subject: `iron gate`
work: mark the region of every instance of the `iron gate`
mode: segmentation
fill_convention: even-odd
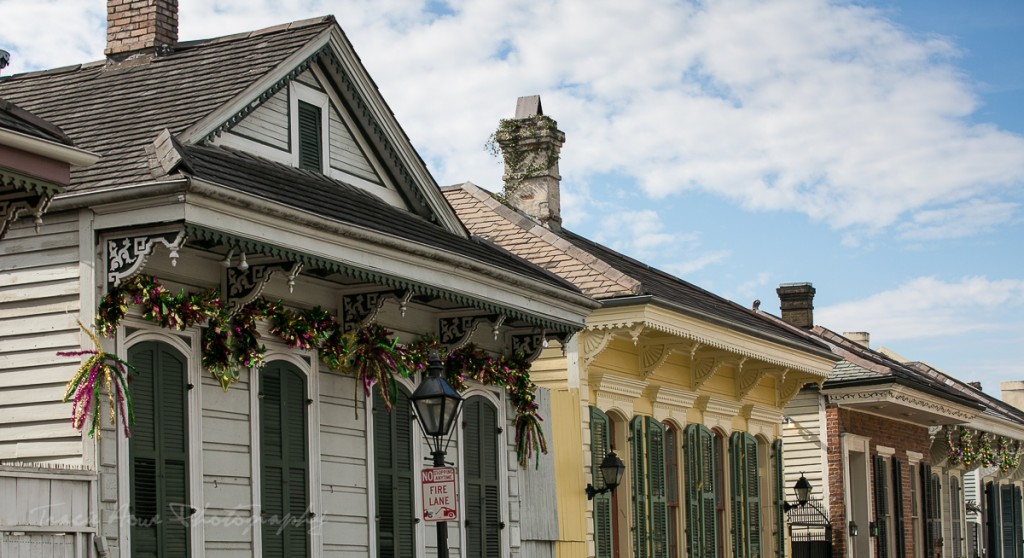
[[[819,500],[810,500],[803,506],[791,508],[788,513],[792,554],[792,558],[832,558],[832,528],[823,501]]]

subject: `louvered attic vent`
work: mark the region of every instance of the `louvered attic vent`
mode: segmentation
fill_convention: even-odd
[[[322,161],[322,142],[321,111],[319,107],[299,100],[298,105],[298,132],[299,168],[319,172],[323,172]]]

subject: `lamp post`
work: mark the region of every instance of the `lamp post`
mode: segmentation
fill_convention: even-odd
[[[625,465],[614,452],[610,452],[604,458],[599,468],[604,487],[600,489],[596,489],[592,484],[588,483],[585,490],[587,495],[588,500],[592,500],[596,495],[615,490],[620,483],[625,469]]]
[[[436,351],[431,351],[428,358],[427,377],[423,380],[410,397],[415,410],[415,416],[426,438],[432,454],[434,467],[443,467],[447,443],[443,440],[447,437],[449,443],[451,432],[461,408],[463,399],[441,375],[443,367]],[[437,521],[437,549],[439,558],[448,558],[447,529],[447,521]]]

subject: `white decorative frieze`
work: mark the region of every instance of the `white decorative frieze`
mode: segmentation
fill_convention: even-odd
[[[170,251],[169,256],[172,261],[172,265],[176,265],[179,252],[186,240],[186,233],[182,227],[169,231],[130,234],[125,236],[105,239],[104,247],[106,268],[105,272],[108,288],[118,286],[123,281],[140,273],[144,267],[156,244],[163,244]]]

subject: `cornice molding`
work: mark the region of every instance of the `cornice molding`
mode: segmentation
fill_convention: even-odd
[[[895,388],[873,389],[847,389],[832,391],[826,394],[829,403],[839,404],[848,403],[868,403],[872,402],[885,403],[894,403],[909,407],[934,413],[953,419],[965,422],[972,420],[981,412],[979,411],[945,403],[944,401],[915,393],[908,392],[900,387]]]
[[[693,406],[703,412],[703,424],[709,428],[718,428],[727,433],[733,432],[732,420],[739,415],[739,411],[742,405],[740,402],[707,395],[702,395],[697,398]]]

